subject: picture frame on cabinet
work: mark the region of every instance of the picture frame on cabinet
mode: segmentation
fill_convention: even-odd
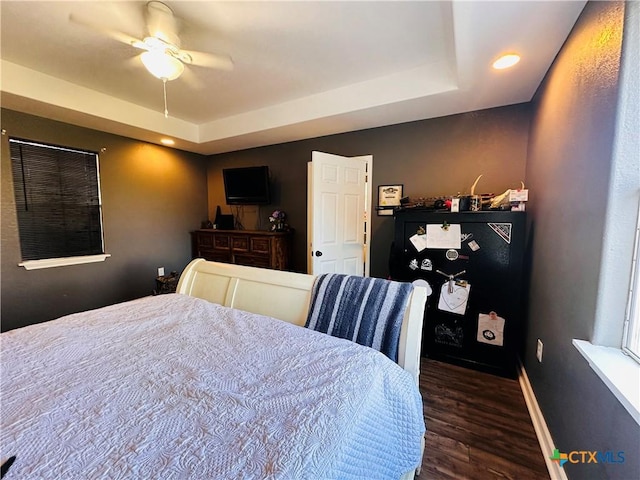
[[[397,184],[395,185],[378,185],[378,199],[377,214],[383,216],[392,216],[395,208],[401,205],[401,199],[403,196],[403,184]]]

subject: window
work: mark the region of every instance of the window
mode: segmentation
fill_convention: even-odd
[[[625,323],[623,349],[627,353],[632,356],[638,361],[640,361],[640,257],[640,212],[639,210],[635,239],[632,277]]]
[[[13,138],[9,139],[19,236],[23,263],[19,264],[28,268],[39,268],[64,264],[104,260],[104,251],[98,163],[98,153],[77,150]],[[100,256],[89,260],[69,262],[69,258]],[[52,259],[68,259],[60,263],[52,262]],[[48,261],[38,266],[37,261]]]

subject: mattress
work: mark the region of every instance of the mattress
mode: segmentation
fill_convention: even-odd
[[[418,465],[421,456],[420,440],[425,431],[421,397],[411,375],[374,349],[264,316],[228,308],[177,293],[135,300],[3,333],[0,337],[1,394],[0,462],[15,454],[16,460],[5,478],[126,479],[383,479],[398,478]]]

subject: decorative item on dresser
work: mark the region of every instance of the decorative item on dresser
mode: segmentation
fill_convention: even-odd
[[[278,232],[241,230],[200,229],[192,232],[192,250],[193,258],[203,258],[207,260],[281,270],[289,270],[291,266],[292,237],[293,231]]]
[[[271,224],[271,231],[285,231],[289,229],[289,226],[285,223],[287,215],[285,211],[276,209],[269,217],[269,221]]]

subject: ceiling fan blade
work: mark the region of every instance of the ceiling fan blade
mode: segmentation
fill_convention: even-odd
[[[192,89],[197,90],[202,90],[205,88],[205,84],[197,77],[191,69],[187,67],[184,71],[180,78],[182,80]]]
[[[129,45],[133,45],[137,43],[143,43],[139,39],[120,31],[106,27],[98,22],[96,21],[87,19],[70,13],[69,20],[72,22],[82,26],[86,27],[103,34],[113,39]]]
[[[139,40],[135,40],[130,44],[134,47],[143,50],[150,50],[150,47],[143,41]]]
[[[188,50],[180,50],[179,59],[185,63],[197,66],[212,68],[229,71],[233,70],[234,64],[230,56],[226,55],[215,54]]]
[[[141,53],[137,53],[127,59],[126,58],[125,64],[128,68],[133,69],[139,69],[144,67],[143,63],[141,61]]]

